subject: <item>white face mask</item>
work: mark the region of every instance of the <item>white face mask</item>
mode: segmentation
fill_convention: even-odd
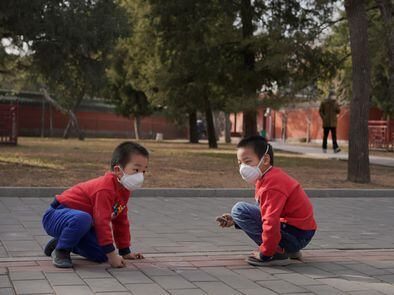
[[[240,165],[240,169],[239,171],[241,176],[245,181],[249,183],[254,184],[272,167],[270,166],[263,174],[261,171],[259,167],[263,161],[264,157],[267,153],[269,148],[269,145],[267,145],[267,149],[266,151],[259,162],[257,166],[251,166],[243,163]]]
[[[124,187],[130,191],[135,190],[139,188],[141,188],[142,185],[144,180],[144,174],[141,172],[136,173],[132,174],[127,174],[123,171],[121,167],[118,168],[123,172],[123,175],[119,181]]]

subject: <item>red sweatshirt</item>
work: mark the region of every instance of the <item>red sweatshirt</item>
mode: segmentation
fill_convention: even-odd
[[[274,255],[276,251],[281,238],[280,226],[282,222],[303,230],[316,230],[317,226],[313,214],[313,208],[311,202],[299,183],[294,179],[278,168],[272,167],[261,179],[257,181],[256,186],[255,198],[259,202],[262,217],[263,227],[262,239],[263,243],[260,246],[260,251],[263,255],[270,256]]]
[[[113,237],[118,249],[125,254],[129,253],[130,241],[130,234],[129,223],[127,213],[127,203],[131,193],[121,185],[114,174],[108,172],[103,176],[78,184],[65,191],[61,194],[56,196],[57,201],[68,208],[79,210],[89,213],[92,217],[94,226],[99,244],[103,249],[105,253],[111,252],[115,249],[113,245]]]

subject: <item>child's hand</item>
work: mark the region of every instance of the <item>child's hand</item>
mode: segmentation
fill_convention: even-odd
[[[230,227],[234,225],[234,223],[233,219],[230,214],[226,213],[221,216],[216,218],[216,220],[222,228],[226,227]]]
[[[114,268],[122,268],[126,266],[126,263],[123,257],[121,256],[120,256],[113,251],[113,252],[107,254],[108,259],[108,263]]]
[[[144,256],[140,253],[129,253],[125,255],[123,255],[124,260],[125,259],[130,260],[135,260],[144,259]]]

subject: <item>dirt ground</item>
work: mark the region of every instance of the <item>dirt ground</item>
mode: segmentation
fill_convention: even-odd
[[[20,138],[18,147],[0,146],[0,186],[70,186],[79,182],[102,175],[108,170],[112,151],[116,145],[126,139],[86,139],[85,141],[41,138]],[[140,141],[151,153],[149,171],[146,176],[145,187],[191,187],[195,188],[202,187],[251,187],[239,177],[234,145],[222,145],[216,150],[207,149],[206,144],[190,144],[183,141],[166,141],[162,142],[148,141]],[[285,170],[307,188],[394,188],[394,168],[375,166],[371,166],[372,183],[366,185],[356,184],[345,181],[346,177],[347,162],[336,160],[309,159],[300,155],[281,152],[277,152],[274,157],[275,165]]]

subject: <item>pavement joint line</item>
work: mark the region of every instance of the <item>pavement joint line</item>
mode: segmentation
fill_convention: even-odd
[[[223,256],[242,255],[246,255],[250,254],[250,251],[201,251],[199,252],[190,252],[168,253],[144,253],[144,256],[148,258],[154,258],[177,257],[187,257],[210,256]],[[380,252],[394,252],[394,248],[377,248],[355,249],[341,249],[337,248],[325,249],[311,249],[309,248],[303,251],[318,251],[323,253],[326,252],[338,251],[349,252],[362,252],[366,251],[379,253]],[[30,256],[26,257],[6,257],[0,258],[0,262],[15,262],[38,261],[49,261],[52,259],[50,257],[42,256]],[[87,259],[77,256],[73,256],[72,259],[75,260],[85,260]]]

